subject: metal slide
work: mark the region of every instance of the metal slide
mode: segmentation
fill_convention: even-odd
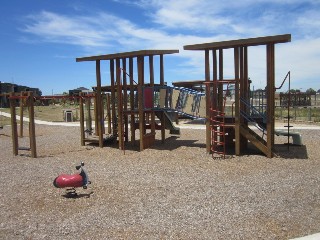
[[[174,126],[174,125],[167,111],[163,110],[157,110],[156,112],[155,110],[155,114],[162,122],[162,118],[164,117],[165,123],[165,129],[166,129],[170,130],[170,134],[180,135],[180,128]]]

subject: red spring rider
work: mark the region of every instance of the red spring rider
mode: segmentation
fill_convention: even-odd
[[[83,162],[78,166],[76,166],[76,169],[81,171],[78,173],[70,175],[66,174],[62,174],[55,178],[53,182],[53,185],[58,188],[67,188],[67,195],[68,197],[72,197],[77,196],[76,189],[74,188],[83,187],[83,189],[87,189],[87,186],[92,183],[89,180],[89,179],[88,175],[85,169],[83,168],[84,164]]]

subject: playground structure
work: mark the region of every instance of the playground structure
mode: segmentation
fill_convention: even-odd
[[[161,142],[165,142],[165,130],[169,129],[171,134],[180,134],[180,129],[173,124],[174,116],[178,114],[193,118],[201,118],[206,120],[206,151],[214,156],[225,157],[227,149],[234,148],[237,156],[242,154],[248,147],[248,140],[269,158],[273,157],[274,141],[274,135],[280,135],[287,136],[293,138],[294,143],[301,144],[301,137],[289,131],[290,125],[290,117],[288,111],[288,132],[275,131],[275,120],[274,116],[275,102],[275,44],[291,42],[291,34],[235,40],[183,46],[185,50],[199,50],[205,52],[205,80],[200,82],[200,89],[190,89],[178,87],[170,87],[166,85],[164,74],[164,55],[175,54],[180,50],[146,50],[77,58],[76,62],[94,61],[96,66],[96,82],[95,93],[91,95],[81,95],[77,97],[79,102],[80,116],[81,145],[84,146],[86,142],[98,143],[101,148],[109,139],[118,140],[118,148],[125,151],[125,142],[129,142],[129,130],[132,144],[136,143],[136,130],[139,130],[139,150],[141,151],[152,146],[155,141],[156,130],[161,131]],[[263,107],[256,108],[250,101],[250,82],[248,70],[248,47],[266,45],[266,90],[263,96],[264,100]],[[30,149],[33,157],[36,157],[36,149],[34,127],[34,101],[38,99],[47,99],[54,96],[35,97],[31,93],[20,96],[10,96],[12,123],[12,134],[14,154],[18,155],[18,148],[17,131],[15,115],[15,99],[26,99],[29,112]],[[225,49],[233,49],[234,73],[234,79],[224,79],[224,53]],[[110,86],[101,86],[101,62],[108,62],[110,71]],[[231,113],[226,115],[226,100],[232,90],[234,94]],[[159,63],[159,83],[155,83],[154,64],[156,56]],[[95,132],[93,135],[92,121],[90,113],[92,97],[94,100]],[[261,132],[262,136],[250,127],[253,123]],[[106,117],[108,121],[108,134],[106,134],[105,123]],[[290,71],[281,85],[285,82],[288,76],[290,81]],[[210,52],[212,60],[212,68],[210,61]],[[85,119],[85,111],[87,111],[87,119]],[[146,69],[146,59],[149,66]]]
[[[152,101],[154,93],[154,89],[158,88],[160,90],[165,87],[164,74],[164,55],[178,53],[178,50],[141,50],[137,51],[105,55],[77,58],[76,62],[91,61],[96,61],[96,104],[95,108],[97,112],[97,134],[99,137],[99,146],[103,147],[104,138],[103,134],[104,124],[103,126],[102,104],[101,97],[102,93],[101,86],[101,61],[109,61],[111,87],[109,87],[111,93],[110,100],[111,105],[110,112],[109,130],[113,137],[118,137],[120,149],[124,150],[124,142],[128,142],[129,124],[130,122],[131,140],[134,144],[136,135],[134,130],[139,129],[140,134],[139,147],[140,151],[151,146],[155,140],[155,131],[160,129],[162,142],[165,142],[165,129],[167,116],[164,111],[157,111],[153,107]],[[154,57],[159,55],[159,84],[155,84],[154,67]],[[149,66],[149,84],[146,83],[145,75],[145,58],[148,58]],[[133,80],[134,72],[134,65],[137,65],[137,82]],[[162,124],[156,128],[156,121],[155,119],[156,113]],[[134,100],[137,93],[137,101]],[[129,66],[127,71],[127,62]]]
[[[247,147],[249,141],[265,154],[269,158],[273,157],[275,126],[274,112],[275,108],[274,104],[275,96],[275,45],[279,43],[291,42],[291,34],[272,36],[217,42],[183,46],[185,50],[205,51],[205,69],[206,91],[206,148],[208,153],[212,152],[214,154],[225,156],[227,146],[235,143],[235,154],[240,155]],[[266,113],[261,113],[250,105],[249,90],[248,53],[248,47],[257,46],[266,45]],[[234,53],[234,79],[224,79],[224,63],[223,52],[227,49],[233,49]],[[230,85],[234,85],[235,93],[235,111],[234,116],[229,117],[225,115],[225,95]],[[249,127],[249,123],[255,123],[266,135],[266,140],[251,129]],[[210,51],[212,58],[212,68],[210,66]],[[211,69],[212,69],[212,79],[211,76]]]

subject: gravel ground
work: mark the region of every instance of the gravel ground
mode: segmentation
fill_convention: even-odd
[[[69,127],[36,125],[38,159],[29,158],[30,152],[20,151],[18,156],[12,155],[11,130],[6,126],[0,132],[0,156],[1,162],[0,239],[288,239],[320,232],[320,167],[319,154],[320,130],[301,130],[304,146],[291,146],[289,152],[284,144],[286,137],[276,137],[278,157],[269,159],[254,151],[240,157],[233,156],[227,159],[214,159],[205,152],[205,130],[182,129],[180,138],[168,136],[164,145],[158,138],[153,148],[138,152],[135,148],[127,144],[125,154],[114,146],[102,148],[92,145],[80,146],[79,127]],[[66,198],[64,189],[56,189],[52,183],[54,178],[62,173],[72,173],[76,171],[73,167],[83,160],[92,183],[87,190],[79,189],[77,198]],[[28,145],[28,137],[19,138],[21,147]]]

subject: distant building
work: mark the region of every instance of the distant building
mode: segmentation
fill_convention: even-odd
[[[69,96],[79,96],[80,93],[88,93],[86,94],[94,92],[93,91],[88,89],[84,87],[80,87],[72,90],[69,90]]]
[[[33,88],[26,86],[9,83],[4,83],[0,81],[0,107],[9,107],[9,102],[7,97],[5,96],[1,96],[1,94],[19,93],[23,91],[32,91],[35,96],[41,96],[42,94],[42,93],[39,88]]]

